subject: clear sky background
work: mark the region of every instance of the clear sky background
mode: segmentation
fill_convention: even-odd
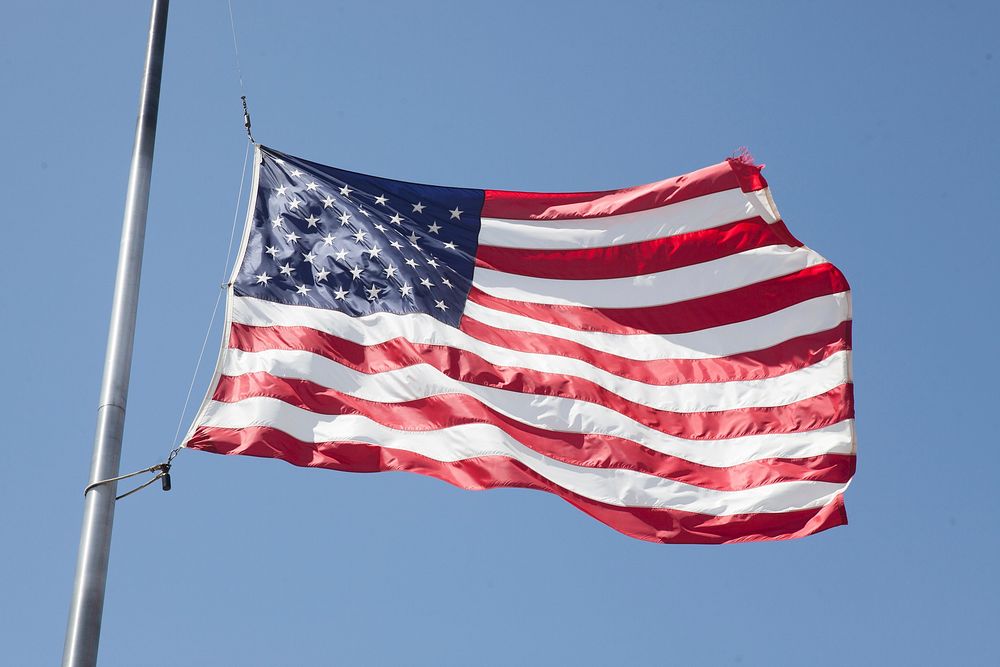
[[[553,496],[521,490],[466,492],[415,474],[356,475],[295,468],[278,461],[181,452],[169,495],[152,489],[123,501],[117,509],[101,651],[103,665],[899,664],[997,664],[1000,621],[997,404],[998,214],[1000,207],[1000,4],[987,2],[505,2],[233,2],[256,139],[283,151],[352,170],[446,185],[552,191],[604,189],[649,182],[717,162],[746,145],[761,163],[792,233],[842,267],[854,289],[859,469],[847,498],[850,525],[799,541],[715,547],[663,546],[626,538]],[[0,21],[0,190],[3,200],[3,440],[0,459],[0,663],[50,666],[61,656],[89,464],[148,17],[146,2],[73,3],[7,0]],[[149,466],[168,453],[227,259],[246,141],[226,2],[176,1],[171,9],[122,471]],[[195,390],[195,404],[205,389],[220,335],[218,318]]]

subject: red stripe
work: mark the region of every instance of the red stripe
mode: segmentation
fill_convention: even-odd
[[[491,344],[524,352],[572,357],[620,377],[658,386],[692,383],[707,383],[762,379],[786,374],[812,365],[851,346],[851,321],[846,321],[828,330],[795,338],[763,350],[709,359],[660,359],[641,361],[600,351],[557,337],[498,329],[467,319],[462,325],[468,335]],[[300,349],[324,355],[331,346],[345,359],[341,363],[360,369],[361,362],[370,370],[364,372],[380,372],[404,364],[429,363],[450,376],[477,383],[476,376],[497,374],[501,368],[486,361],[476,354],[459,348],[414,342],[400,336],[370,347],[350,342],[331,334],[306,327],[262,327],[233,323],[229,346],[249,351],[264,349]]]
[[[559,220],[602,217],[646,210],[732,189],[755,185],[747,179],[744,167],[735,167],[727,161],[680,176],[649,184],[609,191],[568,193],[542,193],[486,190],[481,216],[506,219]]]
[[[482,422],[490,423],[509,422],[542,435],[555,432],[532,426],[497,412],[472,395],[461,393],[438,394],[402,402],[382,402],[359,398],[308,380],[281,378],[262,372],[232,376],[221,376],[212,400],[233,402],[254,396],[268,396],[318,414],[361,414],[393,428],[404,430],[433,430],[461,423]],[[652,417],[646,427],[674,436],[690,440],[714,441],[744,436],[809,431],[833,425],[853,416],[853,386],[848,383],[816,396],[784,406],[744,408],[715,412],[675,413],[647,409]]]
[[[295,465],[356,472],[408,471],[437,478],[464,489],[473,490],[503,487],[518,487],[546,491],[557,495],[607,525],[627,535],[654,542],[707,544],[787,539],[804,536],[847,523],[841,495],[824,508],[777,513],[745,514],[721,517],[669,509],[618,507],[591,500],[570,492],[532,471],[521,463],[507,457],[491,456],[446,463],[407,451],[354,442],[305,443],[275,429],[253,427],[239,430],[199,427],[187,445],[192,448],[223,454],[236,454],[280,459]]]
[[[533,450],[550,458],[583,467],[628,469],[717,490],[739,490],[784,481],[820,481],[844,483],[854,474],[855,459],[854,455],[830,454],[799,458],[770,458],[724,467],[708,466],[653,450],[631,440],[614,436],[559,432],[528,425],[496,411],[469,397],[435,397],[399,404],[385,404],[358,398],[333,390],[318,388],[321,395],[315,398],[310,392],[317,390],[315,385],[307,381],[286,379],[260,373],[238,376],[223,376],[213,400],[231,403],[253,397],[270,397],[321,415],[362,415],[390,428],[403,431],[430,431],[462,424],[485,423],[492,425]],[[420,408],[430,411],[418,415]]]
[[[487,343],[528,353],[551,354],[575,358],[619,376],[653,385],[666,385],[760,379],[782,375],[811,365],[837,352],[851,348],[851,321],[846,321],[828,330],[795,338],[762,350],[708,359],[658,359],[641,361],[594,349],[567,339],[541,334],[495,328],[464,316],[459,327],[470,336]]]
[[[692,423],[722,429],[719,433],[701,431],[695,437],[733,437],[725,434],[732,428],[747,428],[743,417],[733,417],[745,409],[765,419],[767,414],[776,423],[792,423],[803,410],[797,403],[771,408],[748,408],[700,413],[670,412],[632,401],[590,380],[570,375],[550,373],[532,369],[495,365],[470,352],[444,346],[414,344],[404,339],[394,339],[378,345],[366,346],[309,328],[256,327],[234,324],[230,340],[231,347],[251,352],[273,349],[309,351],[366,374],[374,374],[411,366],[425,364],[458,381],[528,394],[559,397],[584,401],[607,407],[651,428],[687,437]],[[822,420],[841,412],[823,412]],[[820,401],[823,410],[829,411],[833,406]],[[690,417],[693,413],[712,417]]]
[[[469,293],[469,299],[485,307],[577,330],[621,334],[678,334],[716,327],[757,318],[810,299],[849,290],[849,285],[841,272],[828,262],[786,275],[717,294],[670,304],[637,308],[596,308],[523,302],[492,296],[473,286]]]
[[[775,245],[802,245],[791,237],[783,222],[769,224],[759,217],[708,229],[624,245],[566,250],[549,250],[514,248],[479,245],[475,266],[513,274],[553,279],[609,279],[641,275],[669,270],[718,259],[752,249]]]

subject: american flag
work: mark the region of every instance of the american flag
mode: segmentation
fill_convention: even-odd
[[[205,451],[277,458],[298,465],[361,472],[401,470],[430,475],[466,489],[518,487],[550,491],[611,527],[632,537],[668,543],[719,543],[799,537],[847,522],[842,496],[855,470],[849,286],[839,270],[793,237],[782,222],[759,168],[748,159],[735,159],[657,183],[614,191],[550,194],[430,186],[350,173],[258,146],[246,230],[229,289],[225,341],[214,380],[184,445]]]

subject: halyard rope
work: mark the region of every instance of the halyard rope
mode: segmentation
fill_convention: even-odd
[[[228,287],[227,277],[229,268],[229,259],[233,251],[233,244],[246,177],[246,171],[251,148],[256,143],[252,135],[250,117],[247,105],[245,88],[239,54],[237,37],[231,1],[227,0],[234,50],[236,68],[241,90],[244,116],[244,124],[249,140],[246,147],[238,192],[223,271],[223,282],[220,287],[205,334],[172,441],[175,445],[163,462],[138,471],[91,483],[84,489],[84,496],[96,487],[130,478],[146,473],[156,473],[153,478],[126,493],[116,496],[116,500],[122,499],[147,487],[158,480],[162,480],[162,490],[167,491],[171,489],[170,470],[173,461],[183,447],[178,441],[190,403],[191,397],[211,334],[223,294]]]
[[[240,186],[236,202],[230,236],[223,271],[222,282],[213,308],[211,318],[205,333],[196,364],[172,441],[179,449],[178,438],[186,416],[191,396],[204,355],[225,289],[228,287],[227,278],[229,267],[229,259],[232,254],[232,248],[242,200],[248,161],[252,144],[248,142],[246,148],[240,182]],[[171,455],[176,455],[173,451]]]

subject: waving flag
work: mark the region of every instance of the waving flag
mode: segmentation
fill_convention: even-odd
[[[839,270],[795,239],[782,223],[758,166],[737,158],[676,178],[618,191],[550,194],[440,187],[402,182],[331,168],[260,147],[255,156],[254,186],[243,244],[230,285],[226,340],[211,389],[184,444],[210,452],[279,458],[297,465],[361,472],[404,470],[436,477],[466,489],[521,487],[550,491],[622,533],[654,542],[721,543],[803,536],[847,522],[842,497],[855,468],[850,339],[850,288]]]

